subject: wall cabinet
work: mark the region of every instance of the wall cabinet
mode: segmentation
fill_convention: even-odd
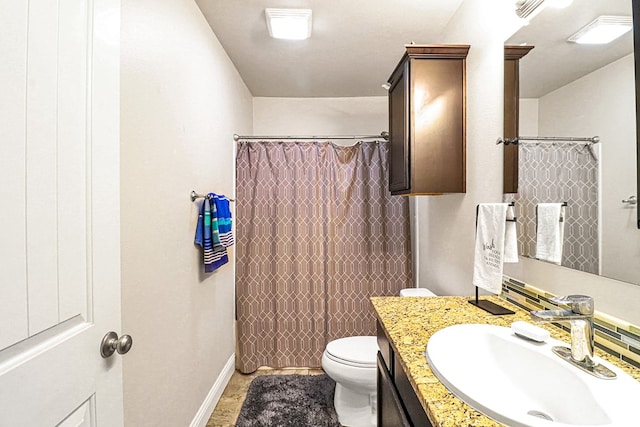
[[[389,185],[391,193],[407,195],[454,193],[464,193],[466,168],[465,147],[465,79],[466,57],[469,49],[469,45],[407,45],[405,53],[389,79]]]
[[[534,46],[505,46],[504,51],[504,117],[503,138],[508,139],[516,138],[519,134],[519,60],[527,54]],[[518,189],[518,149],[517,145],[504,145],[504,160],[503,193],[517,193]]]
[[[404,372],[384,331],[383,327],[377,322],[378,353],[377,408],[377,427],[433,427],[430,422],[407,376]]]

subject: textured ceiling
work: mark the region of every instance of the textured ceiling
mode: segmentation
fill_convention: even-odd
[[[255,96],[280,97],[319,97],[386,96],[386,91],[380,87],[387,79],[404,52],[404,45],[413,41],[417,43],[439,43],[438,37],[458,7],[462,0],[423,1],[411,0],[269,0],[197,0],[198,5],[251,92]],[[264,13],[266,7],[287,8],[309,8],[313,10],[313,29],[311,38],[303,41],[276,40],[268,36]]]
[[[323,97],[386,96],[386,91],[380,87],[387,79],[404,52],[404,45],[413,41],[420,44],[440,43],[439,36],[463,0],[197,0],[196,2],[253,95],[259,97]],[[630,34],[607,46],[587,46],[566,42],[567,38],[599,15],[631,15],[631,0],[574,0],[573,5],[566,9],[559,10],[547,7],[506,42],[510,44],[526,43],[536,46],[521,62],[521,97],[539,97],[633,51]],[[285,8],[309,8],[313,10],[313,30],[311,38],[303,41],[276,40],[268,36],[264,13],[266,7]]]

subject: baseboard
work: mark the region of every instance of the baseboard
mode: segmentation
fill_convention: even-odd
[[[191,423],[189,427],[205,427],[210,417],[224,390],[235,370],[235,352],[228,360],[220,374],[213,385]]]

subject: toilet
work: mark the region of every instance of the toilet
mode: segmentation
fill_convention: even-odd
[[[376,360],[378,349],[377,336],[354,336],[336,339],[328,343],[322,357],[322,367],[325,373],[336,382],[336,386],[334,398],[334,406],[341,425],[352,427],[374,427],[377,423],[377,367]],[[424,288],[405,288],[400,291],[400,296],[424,297],[435,296],[432,292]]]
[[[334,405],[341,425],[352,427],[369,427],[376,426],[377,388],[377,369],[376,360],[378,349],[376,336],[355,336],[337,339],[328,343],[322,357],[322,367],[326,374],[336,382]]]
[[[400,291],[400,296],[405,297],[431,297],[436,296],[434,293],[429,290],[425,288],[405,288]]]

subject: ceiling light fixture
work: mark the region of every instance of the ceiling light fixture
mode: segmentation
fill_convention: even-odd
[[[544,2],[544,0],[516,0],[516,13],[519,18],[525,19],[529,18],[530,19],[534,17],[531,16],[534,12],[539,13]]]
[[[632,26],[632,18],[624,16],[600,16],[581,29],[569,38],[568,41],[583,44],[605,44],[612,41],[631,30]]]
[[[268,30],[271,37],[281,39],[298,40],[302,40],[310,37],[312,25],[312,11],[309,9],[286,9],[266,8],[265,13]]]

